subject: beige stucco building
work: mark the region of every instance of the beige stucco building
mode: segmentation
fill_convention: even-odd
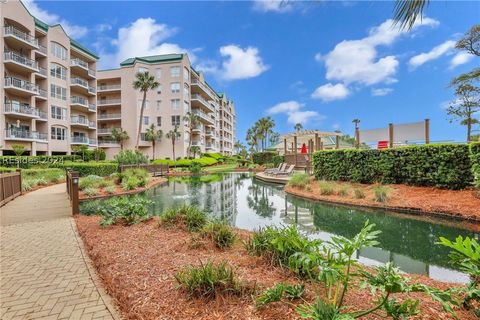
[[[73,145],[97,146],[96,77],[96,65],[98,57],[93,53],[69,37],[61,25],[50,26],[32,16],[20,1],[9,0],[0,4],[0,18],[2,29],[0,40],[0,72],[3,76],[0,89],[1,108],[0,113],[0,155],[12,154],[12,145],[22,144],[30,155],[70,154]]]
[[[144,133],[153,124],[163,132],[163,138],[155,145],[155,158],[173,158],[171,141],[164,136],[177,125],[181,135],[175,146],[175,158],[187,156],[187,151],[190,139],[188,122],[184,121],[184,116],[189,112],[198,115],[200,123],[193,132],[191,145],[200,147],[201,152],[219,152],[229,155],[233,154],[236,135],[236,119],[233,101],[227,99],[226,94],[219,94],[207,84],[202,73],[198,72],[192,67],[187,54],[169,54],[153,56],[130,58],[122,62],[119,68],[99,71],[97,96],[98,106],[98,145],[106,150],[107,158],[112,158],[120,149],[120,144],[112,139],[111,134],[113,128],[120,128],[126,131],[129,137],[123,144],[124,149],[134,149],[135,147],[143,93],[132,88],[135,76],[139,72],[148,71],[161,84],[157,89],[148,91],[141,132],[142,136],[139,145],[139,149],[151,158],[153,157],[152,143],[145,140]]]

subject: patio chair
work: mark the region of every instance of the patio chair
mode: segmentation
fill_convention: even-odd
[[[273,173],[284,171],[286,166],[288,165],[285,163],[280,163],[278,167],[276,168],[266,169],[264,172],[264,173],[269,174],[275,174]]]
[[[293,171],[295,167],[295,165],[290,165],[286,170],[282,171],[279,172],[274,174],[274,175],[279,176],[289,176]]]

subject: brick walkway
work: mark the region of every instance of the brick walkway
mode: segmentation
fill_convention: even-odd
[[[0,316],[1,320],[12,319],[120,319],[115,311],[108,295],[103,291],[88,258],[84,253],[83,244],[78,236],[74,220],[70,215],[70,208],[65,192],[65,185],[62,184],[38,190],[17,198],[0,209],[1,242],[0,253]]]

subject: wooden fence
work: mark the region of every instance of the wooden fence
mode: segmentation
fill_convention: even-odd
[[[312,158],[312,153],[305,153],[307,154],[298,153],[296,154],[287,154],[283,157],[285,157],[285,162],[290,165],[295,165],[296,170],[297,169],[304,169],[306,173],[312,173],[313,171]]]
[[[0,207],[22,194],[22,185],[21,170],[17,168],[17,172],[13,172],[0,174]]]
[[[150,173],[154,176],[160,176],[164,175],[168,172],[169,168],[170,167],[166,164],[134,164],[130,165],[121,165],[120,168],[120,172],[122,172],[128,169],[134,168],[138,168],[143,169]]]
[[[66,171],[66,184],[67,192],[70,202],[72,210],[72,214],[77,214],[80,212],[79,207],[79,190],[78,186],[79,182],[79,173],[68,169]]]

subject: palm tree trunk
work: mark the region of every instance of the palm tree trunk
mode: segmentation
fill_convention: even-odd
[[[471,129],[472,119],[469,117],[467,120],[467,143],[468,145],[471,141]]]
[[[146,95],[147,91],[144,91],[143,94],[143,98],[140,113],[139,125],[138,130],[137,136],[135,149],[138,150],[139,146],[139,142],[141,133],[142,124],[144,111],[144,108],[146,100]]]
[[[189,140],[187,150],[187,157],[190,157],[190,151],[192,139],[193,129],[192,125],[190,122],[189,131]]]
[[[152,159],[154,162],[155,158],[155,140],[152,141],[153,151]]]
[[[175,150],[175,137],[173,137],[172,140],[172,145],[173,155],[174,167],[176,170],[176,165]]]

